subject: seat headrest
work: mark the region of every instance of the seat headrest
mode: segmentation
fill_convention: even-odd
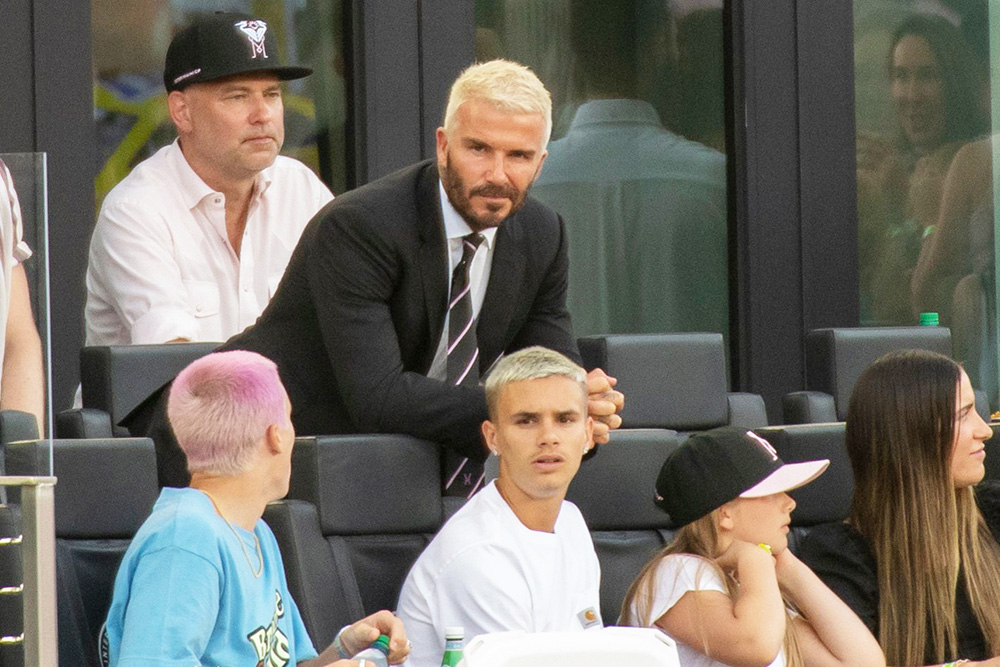
[[[947,327],[915,327],[871,327],[818,329],[808,332],[805,338],[806,360],[806,389],[829,393],[835,398],[838,420],[846,419],[850,396],[858,379],[867,366],[888,352],[904,349],[919,349],[933,351],[950,357],[952,353],[951,334]]]
[[[754,429],[754,432],[770,442],[785,463],[795,463],[809,460],[830,459],[830,464],[826,471],[813,481],[789,493],[798,504],[792,515],[792,526],[809,526],[827,522],[844,520],[848,514],[854,487],[853,473],[845,445],[845,422],[828,423],[779,426]]]
[[[289,497],[313,503],[318,508],[323,535],[351,535],[426,533],[436,532],[442,523],[440,456],[438,445],[403,435],[367,435],[312,436],[297,440],[292,457],[292,470]]]
[[[620,389],[629,397],[622,415],[624,428],[663,428],[684,431],[704,430],[728,423],[727,380],[722,335],[713,333],[680,333],[678,334],[612,335],[581,338],[578,342],[584,365],[588,370],[599,367],[618,379]]]
[[[80,357],[83,407],[100,409],[109,413],[113,424],[117,424],[152,393],[174,378],[182,370],[193,361],[214,351],[221,343],[209,342],[153,345],[123,345],[86,347],[82,349]]]
[[[47,440],[11,443],[7,447],[7,467],[10,475],[44,476],[49,474],[49,456],[48,443],[52,443],[53,473],[58,478],[54,490],[56,537],[61,538],[90,539],[131,538],[147,517],[159,494],[155,453],[152,441],[147,438],[111,438],[107,439]]]
[[[654,505],[655,483],[662,464],[668,455],[678,444],[678,437],[673,431],[658,429],[631,429],[612,431],[610,443],[601,446],[594,460],[583,463],[569,488],[566,499],[577,505],[592,531],[660,529],[671,527],[670,517]]]

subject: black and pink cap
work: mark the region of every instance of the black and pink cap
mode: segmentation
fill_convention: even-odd
[[[278,45],[273,31],[265,21],[244,14],[219,12],[199,17],[190,25],[179,32],[172,40],[167,53],[164,72],[164,84],[168,92],[181,89],[193,83],[208,82],[244,73],[267,72],[276,74],[280,80],[291,80],[305,77],[312,73],[311,69],[298,66],[285,66],[280,63]]]
[[[738,497],[755,498],[792,490],[810,482],[824,472],[830,463],[827,459],[787,464],[783,462],[769,442],[749,430],[732,427],[723,427],[693,435],[667,457],[657,478],[655,503],[669,514],[675,525],[679,527],[703,517],[724,504]]]

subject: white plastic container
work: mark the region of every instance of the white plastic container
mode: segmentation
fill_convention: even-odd
[[[520,631],[487,634],[478,636],[467,643],[460,667],[607,667],[611,665],[628,665],[632,667],[680,667],[675,642],[663,632],[653,628],[608,627],[584,632],[528,633]]]

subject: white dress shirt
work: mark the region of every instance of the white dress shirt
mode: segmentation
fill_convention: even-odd
[[[483,303],[489,279],[494,251],[497,227],[492,227],[481,232],[485,239],[475,252],[469,270],[470,295],[472,299],[473,317],[477,319]],[[449,292],[453,272],[463,256],[463,237],[474,232],[460,215],[449,200],[441,182],[439,180],[439,193],[445,232],[449,248],[447,269]],[[449,331],[449,316],[446,310],[443,333],[427,377],[444,381],[447,377],[447,346]]]
[[[86,345],[161,343],[180,338],[196,341],[223,341],[254,323],[274,293],[302,231],[314,214],[333,197],[327,187],[301,162],[282,156],[257,175],[239,256],[229,241],[225,221],[225,196],[209,187],[190,167],[176,141],[137,166],[105,199],[92,237],[87,274]]]

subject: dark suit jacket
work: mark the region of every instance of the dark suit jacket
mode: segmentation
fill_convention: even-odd
[[[485,457],[478,430],[487,413],[483,389],[455,387],[426,377],[442,334],[450,286],[436,164],[427,160],[338,197],[318,213],[305,229],[274,298],[255,325],[229,341],[224,348],[254,350],[276,361],[293,405],[293,421],[299,435],[368,432],[404,433],[431,440],[479,460]],[[568,279],[567,243],[561,218],[530,198],[522,209],[499,226],[488,287],[476,327],[482,374],[503,354],[535,344],[553,348],[580,362],[565,301]]]

